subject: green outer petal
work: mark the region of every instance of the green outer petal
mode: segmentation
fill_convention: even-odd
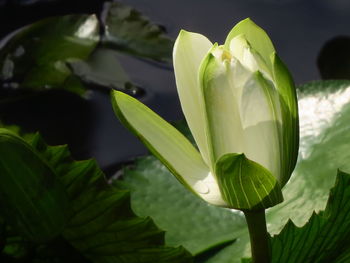
[[[205,128],[205,116],[203,108],[203,100],[198,81],[198,73],[201,62],[212,46],[212,44],[206,37],[202,35],[181,30],[174,46],[173,53],[174,73],[175,71],[176,84],[181,104],[182,109],[190,129],[192,133],[205,162],[209,165],[208,148],[207,141],[205,133],[203,131]]]
[[[114,111],[123,124],[136,134],[154,155],[176,176],[178,180],[190,190],[211,204],[222,206],[227,206],[222,198],[217,184],[208,167],[204,162],[200,154],[187,139],[187,138],[178,131],[171,125],[164,120],[158,115],[134,98],[121,92],[112,91],[112,100]]]
[[[231,40],[235,37],[239,35],[243,34],[250,44],[262,57],[269,68],[271,67],[271,63],[270,56],[275,50],[275,49],[270,39],[265,31],[254,23],[249,17],[236,24],[233,28],[229,33],[225,41],[225,48],[229,51]]]
[[[244,154],[233,153],[227,154],[221,157],[216,164],[216,173],[218,182],[224,198],[231,208],[245,210],[265,209],[273,206],[283,201],[283,198],[280,186],[278,182],[272,174],[266,169],[257,163],[246,158]]]
[[[292,78],[288,70],[276,53],[271,54],[271,59],[273,66],[273,71],[276,87],[280,95],[281,108],[283,124],[283,140],[282,144],[284,148],[282,151],[282,160],[287,162],[284,166],[284,174],[282,174],[281,183],[282,186],[286,184],[295,166],[297,160],[299,144],[299,127],[298,106],[295,86]]]

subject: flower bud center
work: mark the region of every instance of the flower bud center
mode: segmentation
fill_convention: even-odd
[[[219,46],[219,47],[213,50],[212,53],[214,56],[222,62],[227,61],[231,61],[233,57],[230,51],[224,49],[224,46]]]
[[[230,52],[225,50],[224,49],[221,56],[221,60],[223,61],[228,60],[229,62],[232,58],[232,56]]]

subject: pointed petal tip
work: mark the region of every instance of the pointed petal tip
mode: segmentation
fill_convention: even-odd
[[[247,25],[256,27],[261,28],[249,17],[246,18],[237,23],[235,26],[236,27],[244,25]]]
[[[120,94],[121,93],[123,92],[116,90],[112,89],[111,92],[112,94],[116,96]]]
[[[273,51],[270,55],[270,59],[273,64],[274,62],[275,61],[277,56],[277,52],[275,51]]]
[[[188,32],[189,31],[187,31],[183,29],[180,30],[175,42],[175,47],[177,42],[178,43],[180,39],[184,38]]]
[[[124,98],[128,97],[130,95],[128,95],[123,92],[116,90],[112,90],[111,92],[111,96],[113,100],[114,103],[112,104],[116,103],[114,104],[118,104],[119,101]]]
[[[235,29],[240,28],[240,27],[249,25],[252,26],[256,26],[258,27],[256,23],[249,17],[248,17],[244,19],[235,24],[230,30],[230,31],[228,35]]]
[[[200,38],[206,41],[210,42],[207,38],[207,37],[199,33],[189,31],[182,29],[181,29],[176,39],[174,47],[175,48],[179,42],[182,42],[187,43],[185,42],[190,41],[196,38]]]
[[[249,23],[253,25],[257,25],[256,24],[250,17],[249,17],[245,18],[245,19],[240,22],[242,23]]]
[[[190,32],[184,29],[181,29],[179,32],[178,36],[183,36],[189,33],[190,33]]]
[[[180,30],[175,42],[175,46],[181,39],[182,41],[184,37],[185,38],[191,34],[197,34],[192,32],[182,29]]]
[[[211,41],[208,38],[201,34],[184,30],[185,29],[181,29],[175,41],[173,49],[173,60],[174,66],[177,59],[177,53],[181,50],[185,50],[192,46],[196,46],[195,52],[202,54],[204,48],[204,54],[209,50],[212,45]],[[200,56],[203,57],[203,55]]]
[[[183,46],[185,44],[186,40],[190,34],[196,34],[191,32],[181,29],[175,41],[173,49],[173,58],[174,62],[176,58],[176,54],[178,51],[179,47]]]

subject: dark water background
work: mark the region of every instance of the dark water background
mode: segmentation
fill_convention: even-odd
[[[349,18],[350,12],[350,1],[346,0],[218,0],[179,0],[175,1],[159,0],[125,0],[121,2],[136,8],[153,21],[165,27],[169,36],[175,39],[180,29],[201,33],[205,35],[214,42],[223,43],[227,33],[240,20],[249,17],[268,32],[275,45],[277,51],[290,70],[297,84],[301,84],[321,78],[317,65],[317,58],[321,49],[326,42],[338,36],[349,36],[350,26]],[[66,141],[58,139],[48,140],[53,143],[58,142],[70,143],[78,158],[93,156],[105,170],[112,172],[119,163],[147,152],[143,145],[121,125],[113,114],[108,94],[94,91],[87,102],[65,101],[61,106],[67,110],[55,108],[54,112],[41,113],[41,103],[50,104],[50,98],[45,102],[37,102],[36,114],[43,114],[49,118],[53,116],[58,119],[56,125],[51,122],[33,120],[24,116],[22,112],[14,114],[14,118],[24,118],[23,122],[31,123],[33,129],[56,130],[56,137],[65,136],[71,138]],[[138,59],[125,55],[120,54],[119,59],[132,81],[144,89],[145,93],[140,99],[167,120],[177,120],[183,118],[176,93],[175,81],[171,67]],[[2,37],[23,26],[48,16],[75,13],[99,13],[102,9],[102,1],[40,1],[0,1],[1,8],[0,17],[0,33]],[[58,128],[68,124],[69,128],[62,129]],[[75,135],[70,137],[69,132]],[[348,53],[344,53],[345,59]]]

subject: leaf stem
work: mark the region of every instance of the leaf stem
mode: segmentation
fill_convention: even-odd
[[[243,212],[245,216],[249,231],[251,247],[252,255],[252,263],[270,263],[270,256],[269,235],[266,228],[265,209],[259,210],[244,210]]]

